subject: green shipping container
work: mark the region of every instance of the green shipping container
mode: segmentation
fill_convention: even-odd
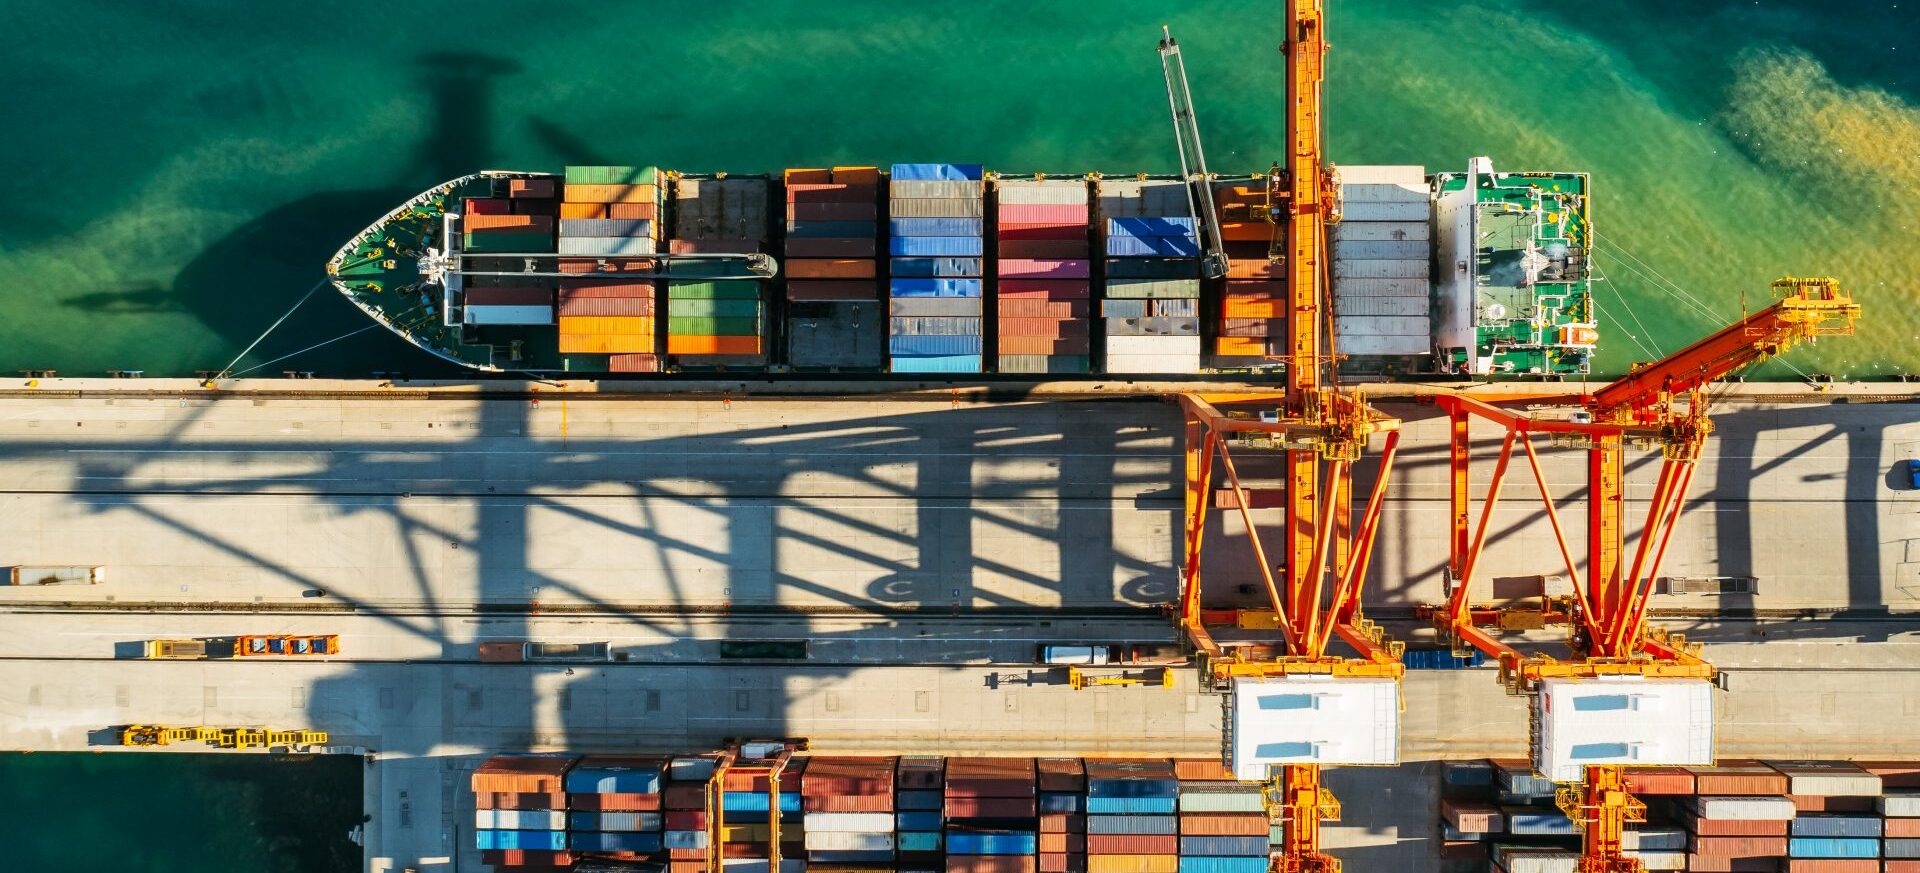
[[[761,295],[760,283],[748,280],[684,282],[669,281],[667,292],[669,301],[696,299],[717,300],[759,300]]]
[[[668,262],[667,273],[673,276],[696,277],[737,277],[746,275],[746,269],[739,259],[716,260],[693,260]]]
[[[756,317],[760,316],[760,301],[756,299],[712,299],[698,298],[690,299],[681,298],[669,300],[669,316],[677,317],[686,316]]]
[[[541,234],[524,234],[484,233],[482,234],[464,234],[464,250],[468,252],[493,253],[545,253],[554,251],[555,242],[553,237]]]
[[[670,316],[668,320],[668,330],[671,335],[720,336],[750,336],[759,333],[759,318],[753,317]]]
[[[568,166],[565,170],[565,183],[587,185],[656,184],[659,168],[651,166],[644,167],[622,166]]]

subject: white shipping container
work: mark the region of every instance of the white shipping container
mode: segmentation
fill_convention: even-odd
[[[1920,793],[1894,793],[1879,797],[1879,807],[1882,815],[1889,817],[1920,817]]]
[[[1178,808],[1180,812],[1190,813],[1265,812],[1264,797],[1259,792],[1245,793],[1188,792],[1183,790],[1178,794]]]
[[[1429,313],[1430,301],[1424,297],[1342,297],[1336,290],[1334,308],[1337,317],[1356,316],[1385,317],[1417,317],[1425,324]]]
[[[1336,333],[1339,354],[1361,356],[1396,356],[1425,355],[1431,353],[1431,339],[1423,336],[1349,335]]]
[[[1645,869],[1652,871],[1683,871],[1688,869],[1688,853],[1684,851],[1658,850],[1628,850],[1623,853],[1629,857],[1638,858]]]
[[[1790,820],[1796,817],[1796,809],[1792,800],[1781,797],[1715,796],[1699,796],[1686,799],[1688,804],[1701,818],[1728,820]]]
[[[1335,332],[1340,336],[1413,336],[1425,339],[1430,335],[1430,321],[1425,315],[1415,316],[1398,316],[1350,315],[1343,309],[1336,307]]]
[[[1345,202],[1342,207],[1342,221],[1427,221],[1431,214],[1431,204],[1423,199],[1419,202]]]
[[[1392,679],[1356,679],[1305,675],[1274,678],[1233,680],[1230,700],[1231,738],[1228,763],[1238,780],[1258,781],[1270,778],[1272,767],[1285,764],[1358,765],[1387,765],[1399,762],[1399,683]]]
[[[1423,184],[1417,187],[1401,185],[1365,183],[1360,184],[1343,183],[1341,194],[1343,203],[1426,203],[1430,195],[1427,187]]]
[[[1495,845],[1494,850],[1495,862],[1508,873],[1575,873],[1578,867],[1579,853],[1570,851],[1553,849]]]
[[[894,815],[890,813],[864,813],[837,812],[833,813],[810,813],[804,816],[804,829],[808,831],[859,833],[880,833],[891,832],[894,828]]]
[[[1689,833],[1683,828],[1642,827],[1624,830],[1622,837],[1622,847],[1629,850],[1654,851],[1685,851],[1688,846]]]
[[[1399,241],[1358,241],[1336,242],[1333,246],[1333,253],[1336,260],[1355,260],[1370,259],[1393,260],[1430,260],[1432,248],[1429,239]]]
[[[549,325],[554,323],[554,310],[552,306],[529,305],[466,305],[463,310],[465,323],[473,325]]]
[[[902,199],[964,198],[977,199],[983,196],[984,183],[976,180],[891,180],[889,184],[889,198]]]
[[[1387,259],[1345,258],[1336,256],[1333,262],[1333,274],[1337,284],[1341,279],[1426,279],[1430,272],[1430,263],[1426,260],[1391,260]]]
[[[567,830],[566,811],[549,810],[475,809],[475,825],[476,829],[499,830],[531,830],[550,831]]]
[[[1335,252],[1339,251],[1342,243],[1361,241],[1392,241],[1425,240],[1430,238],[1430,226],[1424,222],[1361,221],[1348,221],[1332,226],[1331,235]]]
[[[1192,216],[1193,208],[1186,185],[1175,180],[1102,180],[1097,182],[1099,215],[1105,217]]]
[[[1423,165],[1352,165],[1342,164],[1337,166],[1337,174],[1343,186],[1366,185],[1389,185],[1416,192],[1424,199],[1428,191],[1427,175]]]
[[[1790,777],[1790,794],[1813,796],[1877,796],[1884,790],[1881,778],[1847,761],[1788,761],[1784,762],[1770,762],[1770,767]]]
[[[1082,180],[1003,180],[997,183],[998,202],[1004,204],[1076,205],[1089,203],[1088,184]]]
[[[1188,355],[1199,356],[1202,340],[1197,336],[1107,336],[1106,345],[1109,356],[1153,355],[1158,356],[1172,355],[1177,356]]]
[[[678,781],[708,781],[718,767],[715,759],[704,757],[677,757],[670,760],[667,770],[670,779]]]
[[[1200,368],[1200,356],[1197,351],[1191,354],[1137,354],[1107,355],[1104,364],[1104,371],[1111,374],[1196,374]]]
[[[1348,278],[1336,277],[1333,283],[1333,293],[1337,298],[1350,299],[1361,297],[1402,298],[1413,298],[1428,302],[1431,297],[1431,286],[1428,280],[1421,278]],[[1409,262],[1380,262],[1383,263],[1403,264]]]
[[[880,851],[893,849],[895,838],[893,832],[878,833],[864,832],[818,831],[808,828],[805,834],[805,848],[811,851]]]

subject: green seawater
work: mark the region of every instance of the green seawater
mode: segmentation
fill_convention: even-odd
[[[0,818],[0,845],[5,847],[4,869],[40,873],[105,873],[121,871],[148,873],[208,873],[212,871],[248,871],[252,873],[349,873],[360,868],[361,850],[347,835],[360,822],[363,760],[352,756],[282,756],[151,753],[0,753],[0,795],[13,799],[10,811]]]
[[[924,160],[980,161],[1002,171],[1171,171],[1176,161],[1155,42],[1165,22],[1184,44],[1211,162],[1215,170],[1262,170],[1278,156],[1283,130],[1278,2],[912,2],[767,0],[622,2],[225,3],[16,0],[0,10],[0,84],[12,130],[0,139],[0,374],[32,367],[90,376],[116,368],[175,375],[221,367],[318,279],[324,259],[347,237],[413,192],[478,168],[556,169],[567,163],[651,163],[691,171],[775,172],[786,166]],[[1920,38],[1920,4],[1908,0],[1706,3],[1624,0],[1549,5],[1516,0],[1331,0],[1327,149],[1337,163],[1412,163],[1452,170],[1483,153],[1504,168],[1584,169],[1595,175],[1606,371],[1677,347],[1764,300],[1768,281],[1783,273],[1836,274],[1870,310],[1859,337],[1796,354],[1800,368],[1861,376],[1920,371],[1914,296],[1920,287]],[[304,369],[356,377],[377,370],[438,373],[431,359],[378,329],[260,370]],[[258,364],[369,324],[329,290],[315,299],[241,365]]]

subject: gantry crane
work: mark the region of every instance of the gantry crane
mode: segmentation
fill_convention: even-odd
[[[1285,43],[1288,120],[1285,165],[1273,174],[1276,198],[1267,214],[1277,241],[1268,255],[1287,280],[1286,386],[1283,393],[1179,396],[1185,422],[1185,546],[1178,620],[1196,651],[1205,682],[1229,690],[1229,764],[1241,779],[1271,779],[1268,803],[1283,826],[1283,844],[1275,853],[1275,871],[1337,872],[1339,863],[1319,850],[1320,821],[1338,817],[1338,801],[1320,785],[1320,765],[1397,763],[1399,650],[1360,614],[1361,591],[1398,442],[1398,421],[1371,408],[1360,394],[1337,388],[1325,315],[1330,309],[1326,224],[1337,215],[1337,187],[1321,151],[1321,87],[1325,44],[1323,0],[1288,0]],[[1209,609],[1202,579],[1202,543],[1214,500],[1238,510],[1271,609]],[[1160,46],[1185,177],[1203,206],[1195,210],[1206,231],[1205,263],[1224,266],[1224,254],[1177,44],[1167,33]],[[1244,486],[1235,450],[1276,449],[1284,486],[1269,492]],[[1356,528],[1351,517],[1355,469],[1376,433],[1386,435],[1367,504]],[[1269,560],[1252,511],[1276,499],[1285,510],[1279,564]],[[1214,493],[1216,459],[1231,488]],[[1335,636],[1355,650],[1351,656],[1330,649]]]
[[[1644,820],[1645,807],[1627,792],[1623,768],[1629,764],[1711,764],[1713,668],[1686,639],[1646,624],[1649,599],[1711,427],[1707,388],[1715,381],[1820,335],[1850,335],[1861,309],[1833,278],[1785,278],[1772,283],[1776,303],[1656,363],[1646,365],[1590,394],[1528,399],[1532,404],[1574,408],[1573,417],[1517,413],[1462,395],[1441,395],[1436,402],[1450,416],[1451,546],[1448,601],[1430,611],[1436,626],[1457,648],[1472,647],[1499,661],[1501,681],[1514,693],[1533,695],[1534,767],[1564,785],[1557,793],[1558,804],[1583,830],[1582,873],[1626,873],[1642,869],[1639,861],[1623,854],[1621,840],[1626,823]],[[1516,443],[1524,452],[1571,582],[1572,596],[1546,597],[1527,607],[1475,607],[1470,595],[1491,520]],[[1583,442],[1588,455],[1587,574],[1583,583],[1531,439],[1534,433]],[[1623,473],[1628,445],[1659,447],[1664,460],[1629,563]],[[1588,707],[1618,733],[1573,758],[1562,757],[1566,736],[1585,729],[1571,706],[1552,707],[1549,693],[1578,684],[1604,691],[1613,701]],[[1477,521],[1469,523],[1469,424],[1478,418],[1506,431]],[[1692,726],[1697,741],[1704,734],[1705,761],[1681,759],[1702,748],[1679,739],[1666,749],[1640,749],[1650,737],[1634,733],[1642,700],[1661,702],[1656,690],[1678,691],[1678,706],[1648,706],[1649,722],[1705,720]],[[1566,626],[1571,655],[1565,660],[1522,651],[1496,636],[1496,631]]]
[[[726,832],[724,795],[729,774],[745,776],[750,783],[764,777],[769,806],[768,817],[768,871],[778,871],[781,866],[781,802],[782,780],[795,752],[805,750],[806,742],[798,740],[758,740],[732,743],[717,758],[714,772],[706,786],[705,799],[708,843],[706,847],[708,871],[718,871],[723,868],[724,846]]]

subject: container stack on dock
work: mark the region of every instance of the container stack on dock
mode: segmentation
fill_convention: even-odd
[[[582,758],[565,776],[568,810],[569,847],[576,853],[592,853],[608,859],[636,861],[651,858],[662,850],[661,778],[664,762],[658,759],[596,756]]]
[[[610,273],[652,272],[660,235],[661,174],[655,167],[567,167],[558,236],[559,272],[599,276]],[[658,370],[653,283],[644,279],[562,279],[558,300],[559,350],[561,354],[609,355],[607,369],[614,372],[653,372]]]
[[[892,373],[979,373],[983,371],[983,223],[984,181],[980,164],[893,164],[889,188],[890,212],[889,353]]]
[[[1097,218],[1104,235],[1102,315],[1105,321],[1105,371],[1109,373],[1195,373],[1201,368],[1198,305],[1201,285],[1197,227],[1186,185],[1173,180],[1101,180],[1097,183],[1099,212]]]
[[[1715,767],[1646,767],[1627,770],[1627,788],[1648,806],[1648,822],[1631,826],[1622,843],[1648,870],[1711,873],[1920,873],[1920,762],[1775,762],[1728,760]],[[1573,871],[1579,843],[1568,821],[1545,806],[1551,784],[1528,773],[1526,761],[1450,762],[1445,769],[1442,858],[1457,870],[1503,870],[1509,873],[1566,873]]]
[[[1041,373],[1082,374],[1091,372],[1090,293],[1091,273],[1089,192],[1085,180],[1003,180],[996,182],[996,257],[997,370],[1002,373]]]
[[[1220,760],[1176,760],[1173,767],[1178,781],[1179,873],[1266,873],[1269,850],[1269,823],[1261,784],[1237,781]]]
[[[945,762],[943,758],[928,756],[907,756],[899,759],[895,778],[896,870],[932,872],[944,869],[943,851]]]
[[[1044,758],[1036,760],[1038,799],[1038,863],[1040,873],[1085,873],[1087,868],[1086,845],[1086,780],[1084,764],[1076,758]]]
[[[944,794],[946,869],[950,873],[1037,873],[1038,840],[1036,826],[1038,777],[1034,758],[948,758]]]
[[[886,757],[837,757],[815,756],[809,759],[802,785],[806,855],[809,865],[871,865],[890,868],[895,858],[895,814],[894,807],[896,758]]]
[[[493,757],[475,770],[470,780],[475,800],[475,842],[484,862],[499,871],[542,870],[568,866],[576,859],[568,849],[566,776],[576,760],[573,756],[545,755],[504,755]]]
[[[662,796],[664,837],[663,847],[669,839],[673,845],[702,845],[701,835],[708,834],[710,826],[707,810],[709,787],[718,766],[713,756],[680,756],[669,760]],[[697,848],[691,851],[684,849],[669,849],[668,873],[703,873],[706,867],[705,852]]]
[[[1353,358],[1422,356],[1432,353],[1429,271],[1432,254],[1430,232],[1431,205],[1424,166],[1354,166],[1341,166],[1343,218],[1329,229],[1333,263],[1332,291],[1337,350]]]
[[[741,261],[701,261],[675,262],[668,268],[667,349],[681,365],[763,365],[767,322],[764,281],[738,278],[744,271]],[[766,249],[768,180],[747,177],[680,179],[673,183],[671,254],[743,254]]]
[[[1271,365],[1270,357],[1286,354],[1287,298],[1284,268],[1270,256],[1276,225],[1266,220],[1268,197],[1264,177],[1213,182],[1213,193],[1228,261],[1228,271],[1215,315],[1214,364],[1225,369]]]
[[[786,278],[788,363],[795,368],[877,370],[884,363],[885,318],[877,261],[879,173],[875,167],[837,167],[829,169],[788,169],[785,174],[786,207],[785,274]]]
[[[1084,761],[1087,783],[1087,873],[1177,873],[1180,865],[1177,808],[1178,785],[1171,763],[1165,759],[1146,761]]]

